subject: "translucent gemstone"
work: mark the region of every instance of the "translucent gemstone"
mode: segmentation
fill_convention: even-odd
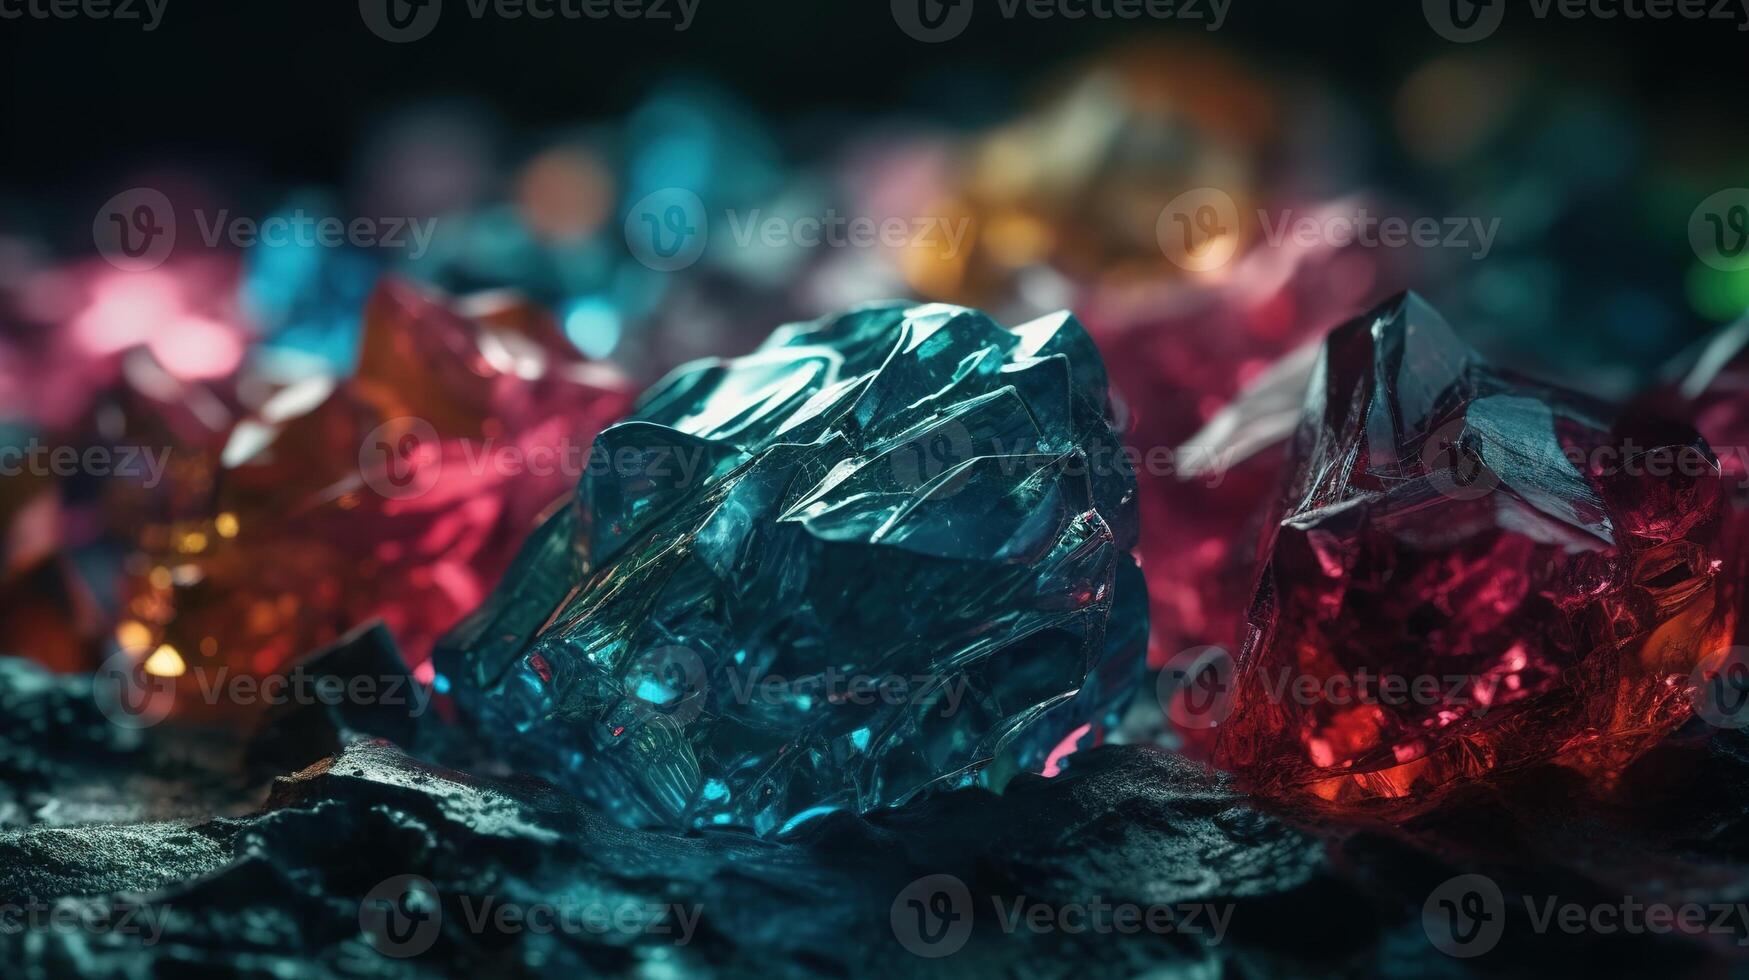
[[[198,458],[208,476],[204,491],[170,523],[151,522],[138,532],[141,557],[125,588],[127,614],[149,630],[151,648],[160,643],[237,669],[270,672],[374,617],[386,622],[411,666],[426,664],[434,641],[481,602],[533,527],[571,489],[594,434],[623,414],[631,399],[617,373],[580,358],[544,311],[499,295],[454,301],[402,282],[385,279],[365,306],[358,371],[345,379],[316,378],[280,392],[257,413],[228,427],[222,447]]]
[[[1643,400],[1652,411],[1691,421],[1714,449],[1726,478],[1738,491],[1740,497],[1749,485],[1749,317],[1718,331],[1696,353],[1678,363],[1679,375],[1672,384],[1656,388]]]
[[[1417,809],[1463,781],[1550,758],[1595,775],[1602,782],[1691,714],[1689,677],[1727,643],[1736,613],[1718,589],[1722,492],[1717,460],[1692,429],[1636,416],[1615,419],[1577,397],[1489,369],[1418,297],[1402,297],[1333,331],[1323,346],[1293,445],[1293,476],[1269,532],[1244,644],[1235,662],[1209,656],[1179,675],[1168,706],[1195,746],[1267,793]]]
[[[1287,451],[1321,333],[1394,292],[1384,283],[1409,281],[1408,257],[1352,244],[1304,243],[1288,239],[1276,247],[1256,248],[1234,262],[1229,274],[1200,283],[1174,282],[1167,289],[1102,289],[1088,302],[1085,318],[1108,363],[1137,470],[1142,534],[1138,551],[1150,592],[1151,665],[1162,666],[1181,651],[1207,644],[1231,645],[1239,638],[1255,569],[1260,517],[1280,488]],[[1348,216],[1358,205],[1347,201],[1310,212],[1322,221]]]
[[[1145,588],[1128,550],[1135,541],[1134,486],[1108,420],[1104,365],[1079,323],[1063,313],[1008,330],[978,312],[957,307],[884,305],[781,329],[751,356],[683,366],[645,395],[633,417],[596,440],[575,505],[537,531],[491,600],[439,646],[438,669],[463,711],[519,765],[562,783],[632,823],[677,826],[731,825],[774,834],[803,814],[891,805],[934,786],[1000,785],[1102,735],[1139,680],[1146,627]]]
[[[1734,650],[1714,663],[1697,682],[1709,686],[1723,670],[1740,687],[1745,676],[1735,664],[1744,659],[1744,651],[1749,651],[1749,619],[1742,615],[1749,574],[1749,317],[1719,330],[1710,340],[1671,365],[1670,382],[1654,388],[1640,399],[1646,410],[1691,422],[1705,438],[1719,460],[1730,501],[1727,511],[1726,552],[1720,585],[1739,612]],[[1742,727],[1733,716],[1730,727]]]

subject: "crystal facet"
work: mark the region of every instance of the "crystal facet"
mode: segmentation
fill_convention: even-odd
[[[1293,446],[1293,476],[1268,537],[1244,646],[1235,662],[1204,650],[1196,664],[1178,664],[1163,683],[1170,714],[1217,764],[1238,771],[1264,791],[1344,803],[1386,802],[1412,810],[1466,779],[1550,758],[1606,780],[1690,714],[1690,675],[1727,643],[1736,613],[1714,587],[1720,565],[1721,483],[1715,456],[1693,430],[1633,416],[1617,419],[1576,397],[1489,369],[1420,299],[1408,295],[1335,330],[1323,347]]]
[[[1100,738],[1139,680],[1146,628],[1145,587],[1128,551],[1136,539],[1134,484],[1108,420],[1105,370],[1087,334],[1065,313],[1007,330],[977,311],[948,306],[880,305],[780,330],[751,356],[684,366],[645,395],[633,417],[598,437],[575,504],[535,534],[492,599],[438,647],[439,685],[450,685],[465,713],[519,765],[558,780],[634,824],[731,825],[771,834],[813,813],[893,804],[932,786],[1001,785],[1014,772],[1047,770],[1066,752]]]
[[[1084,316],[1110,367],[1114,394],[1129,422],[1124,433],[1137,467],[1142,534],[1138,551],[1150,592],[1152,638],[1150,664],[1160,667],[1182,650],[1206,644],[1231,644],[1238,639],[1253,577],[1258,523],[1284,477],[1287,441],[1292,434],[1321,332],[1388,297],[1396,288],[1381,284],[1411,280],[1402,256],[1384,256],[1356,244],[1284,241],[1278,247],[1256,248],[1234,263],[1229,275],[1203,283],[1172,283],[1170,288],[1104,290],[1087,301]],[[1320,221],[1351,220],[1362,206],[1347,201],[1312,210]]]
[[[616,372],[578,357],[544,312],[503,295],[483,294],[454,302],[397,280],[384,280],[366,306],[358,371],[348,378],[314,378],[280,392],[258,412],[228,428],[222,450],[198,458],[212,472],[192,514],[142,529],[144,567],[126,583],[127,612],[147,628],[148,650],[162,643],[242,669],[268,673],[374,617],[384,620],[411,665],[426,664],[434,641],[480,602],[516,553],[520,541],[570,488],[592,437],[624,412],[631,398]]]

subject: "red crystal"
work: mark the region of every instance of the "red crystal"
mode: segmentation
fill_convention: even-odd
[[[1406,259],[1353,245],[1301,244],[1288,240],[1277,247],[1257,248],[1208,281],[1141,290],[1104,290],[1083,303],[1085,321],[1100,346],[1128,422],[1126,440],[1136,459],[1141,532],[1138,554],[1148,581],[1151,626],[1150,665],[1159,668],[1181,651],[1204,644],[1232,644],[1239,637],[1252,579],[1259,517],[1280,487],[1287,437],[1292,434],[1320,332],[1387,297]],[[1321,219],[1353,209],[1354,203],[1334,204],[1309,212]]]
[[[1749,463],[1745,447],[1749,447],[1749,317],[1718,332],[1684,365],[1676,383],[1657,389],[1644,400],[1652,410],[1691,422],[1714,448],[1728,483],[1741,490],[1749,486]]]
[[[1715,457],[1693,430],[1633,415],[1610,423],[1608,411],[1568,394],[1489,369],[1420,299],[1408,295],[1340,327],[1325,341],[1293,441],[1293,477],[1263,541],[1263,559],[1240,655],[1224,663],[1218,651],[1166,672],[1168,707],[1192,747],[1268,794],[1415,810],[1469,779],[1547,759],[1581,769],[1603,781],[1689,716],[1692,673],[1727,646],[1737,612],[1718,590],[1724,493]]]
[[[1738,632],[1733,650],[1710,667],[1707,676],[1696,679],[1698,688],[1712,684],[1719,669],[1730,670],[1742,677],[1742,663],[1749,662],[1749,617],[1744,617],[1745,584],[1749,582],[1749,317],[1720,330],[1691,356],[1678,361],[1670,383],[1656,387],[1641,400],[1647,410],[1691,422],[1714,450],[1730,493],[1722,583],[1738,613]],[[1729,719],[1730,727],[1740,727],[1749,717]]]

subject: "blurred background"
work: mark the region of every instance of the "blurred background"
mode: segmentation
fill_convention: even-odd
[[[1068,16],[1111,5],[876,2],[643,3],[634,17],[532,16],[520,5],[166,1],[156,13],[138,2],[139,20],[23,15],[0,19],[0,58],[9,68],[0,132],[0,448],[5,567],[0,584],[0,648],[71,671],[120,653],[167,677],[199,657],[269,671],[373,615],[390,622],[411,663],[491,586],[533,520],[577,475],[465,472],[482,445],[583,446],[650,381],[683,360],[748,351],[777,324],[893,296],[976,305],[1008,323],[1072,308],[1106,349],[1120,416],[1136,447],[1180,446],[1332,325],[1399,289],[1418,290],[1496,361],[1612,400],[1631,397],[1670,359],[1749,307],[1749,159],[1742,94],[1749,9],[1707,5],[1707,18],[1632,19],[1608,2],[1577,18],[1464,1],[1172,4],[1170,16]],[[1226,636],[1232,614],[1209,590],[1268,475],[1237,472],[1220,498],[1144,483],[1157,653]],[[415,495],[375,477],[360,447],[404,444],[409,417],[443,473]],[[1231,509],[1196,534],[1172,522]]]

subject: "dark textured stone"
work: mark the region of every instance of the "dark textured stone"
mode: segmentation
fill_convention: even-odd
[[[413,748],[420,732],[419,722],[433,698],[428,689],[414,681],[388,628],[377,619],[347,633],[333,644],[303,656],[287,668],[285,675],[297,677],[301,690],[319,693],[312,699],[290,699],[266,712],[248,747],[250,764],[282,771],[301,768],[337,751],[344,743],[358,736],[378,736]],[[356,682],[366,683],[372,696],[361,698],[319,696],[323,690],[343,691]]]
[[[982,789],[936,794],[866,816],[833,812],[773,841],[725,831],[680,835],[627,828],[543,781],[485,778],[415,760],[384,740],[354,740],[335,755],[262,787],[255,811],[209,819],[0,828],[0,904],[35,905],[90,916],[127,910],[136,929],[0,929],[5,976],[624,976],[653,977],[952,976],[957,977],[1322,976],[1720,972],[1740,953],[1729,937],[1578,936],[1534,931],[1521,898],[1742,901],[1749,884],[1744,812],[1749,812],[1749,737],[1685,731],[1623,773],[1624,791],[1598,798],[1561,768],[1535,769],[1480,787],[1401,827],[1316,825],[1254,808],[1223,778],[1154,748],[1110,745],[1073,756],[1059,777],[1017,776],[1000,796]],[[1222,943],[1189,933],[1125,935],[1003,930],[996,903],[1211,905],[1229,915]],[[1498,949],[1474,962],[1448,959],[1430,947],[1420,921],[1423,900],[1453,874],[1488,873],[1509,897],[1510,926]],[[900,941],[892,910],[915,880],[949,874],[965,885],[974,923],[963,949],[942,959],[919,959]],[[384,882],[411,874],[429,881],[443,915],[429,947],[407,959],[383,956],[361,919],[361,904]],[[93,774],[151,765],[182,734],[163,726],[124,746],[92,729],[74,751],[31,756],[27,794],[95,782]],[[544,903],[666,909],[649,920],[665,932],[509,932],[468,926],[487,900],[526,908]],[[0,752],[18,759],[32,728],[12,722],[59,706],[77,714],[79,682],[10,667],[0,673],[0,700],[15,710],[0,726]],[[211,787],[206,806],[218,813],[239,797],[209,757],[184,756],[184,795]],[[153,783],[134,783],[136,813],[154,813]]]
[[[194,819],[247,810],[254,802],[235,773],[240,742],[226,734],[182,728],[150,732],[111,725],[93,699],[90,676],[52,674],[22,659],[0,657],[0,828],[20,825]]]

